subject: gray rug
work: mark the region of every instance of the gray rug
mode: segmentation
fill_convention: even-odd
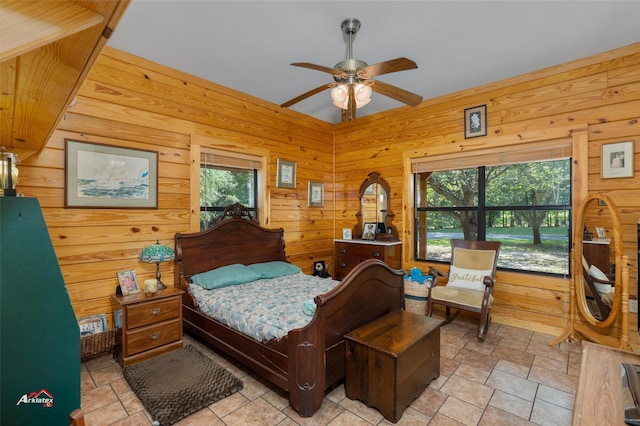
[[[124,376],[131,388],[154,419],[164,426],[171,425],[201,409],[242,389],[244,384],[230,373],[203,354],[195,346],[188,345],[181,349],[160,355],[140,363],[125,367],[123,371]]]

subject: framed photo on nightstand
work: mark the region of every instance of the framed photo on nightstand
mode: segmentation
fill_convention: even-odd
[[[133,270],[127,270],[116,273],[118,280],[123,296],[139,293],[140,291],[137,281],[135,271]]]

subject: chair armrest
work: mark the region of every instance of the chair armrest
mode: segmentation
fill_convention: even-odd
[[[430,267],[428,271],[428,275],[430,275],[434,278],[429,286],[429,289],[438,285],[438,277],[443,277],[448,278],[448,274],[443,272],[436,268],[432,267]]]
[[[483,283],[487,288],[491,288],[493,285],[495,281],[493,277],[485,275],[483,278]]]

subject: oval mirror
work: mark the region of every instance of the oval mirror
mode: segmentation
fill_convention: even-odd
[[[576,230],[583,230],[576,233],[574,268],[577,303],[583,316],[591,325],[604,328],[612,324],[621,308],[622,291],[621,280],[621,268],[622,248],[621,227],[616,208],[610,198],[603,194],[591,194],[580,207],[577,217],[578,221]]]
[[[360,209],[356,216],[357,222],[353,229],[352,234],[354,238],[368,239],[372,239],[384,241],[398,241],[398,236],[397,231],[392,222],[394,215],[390,210],[389,187],[386,181],[380,177],[379,173],[371,172],[365,181],[361,184],[359,192],[360,200]]]

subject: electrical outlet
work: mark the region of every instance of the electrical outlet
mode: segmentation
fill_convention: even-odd
[[[629,302],[629,312],[632,313],[638,313],[638,300],[636,299],[630,299]]]

